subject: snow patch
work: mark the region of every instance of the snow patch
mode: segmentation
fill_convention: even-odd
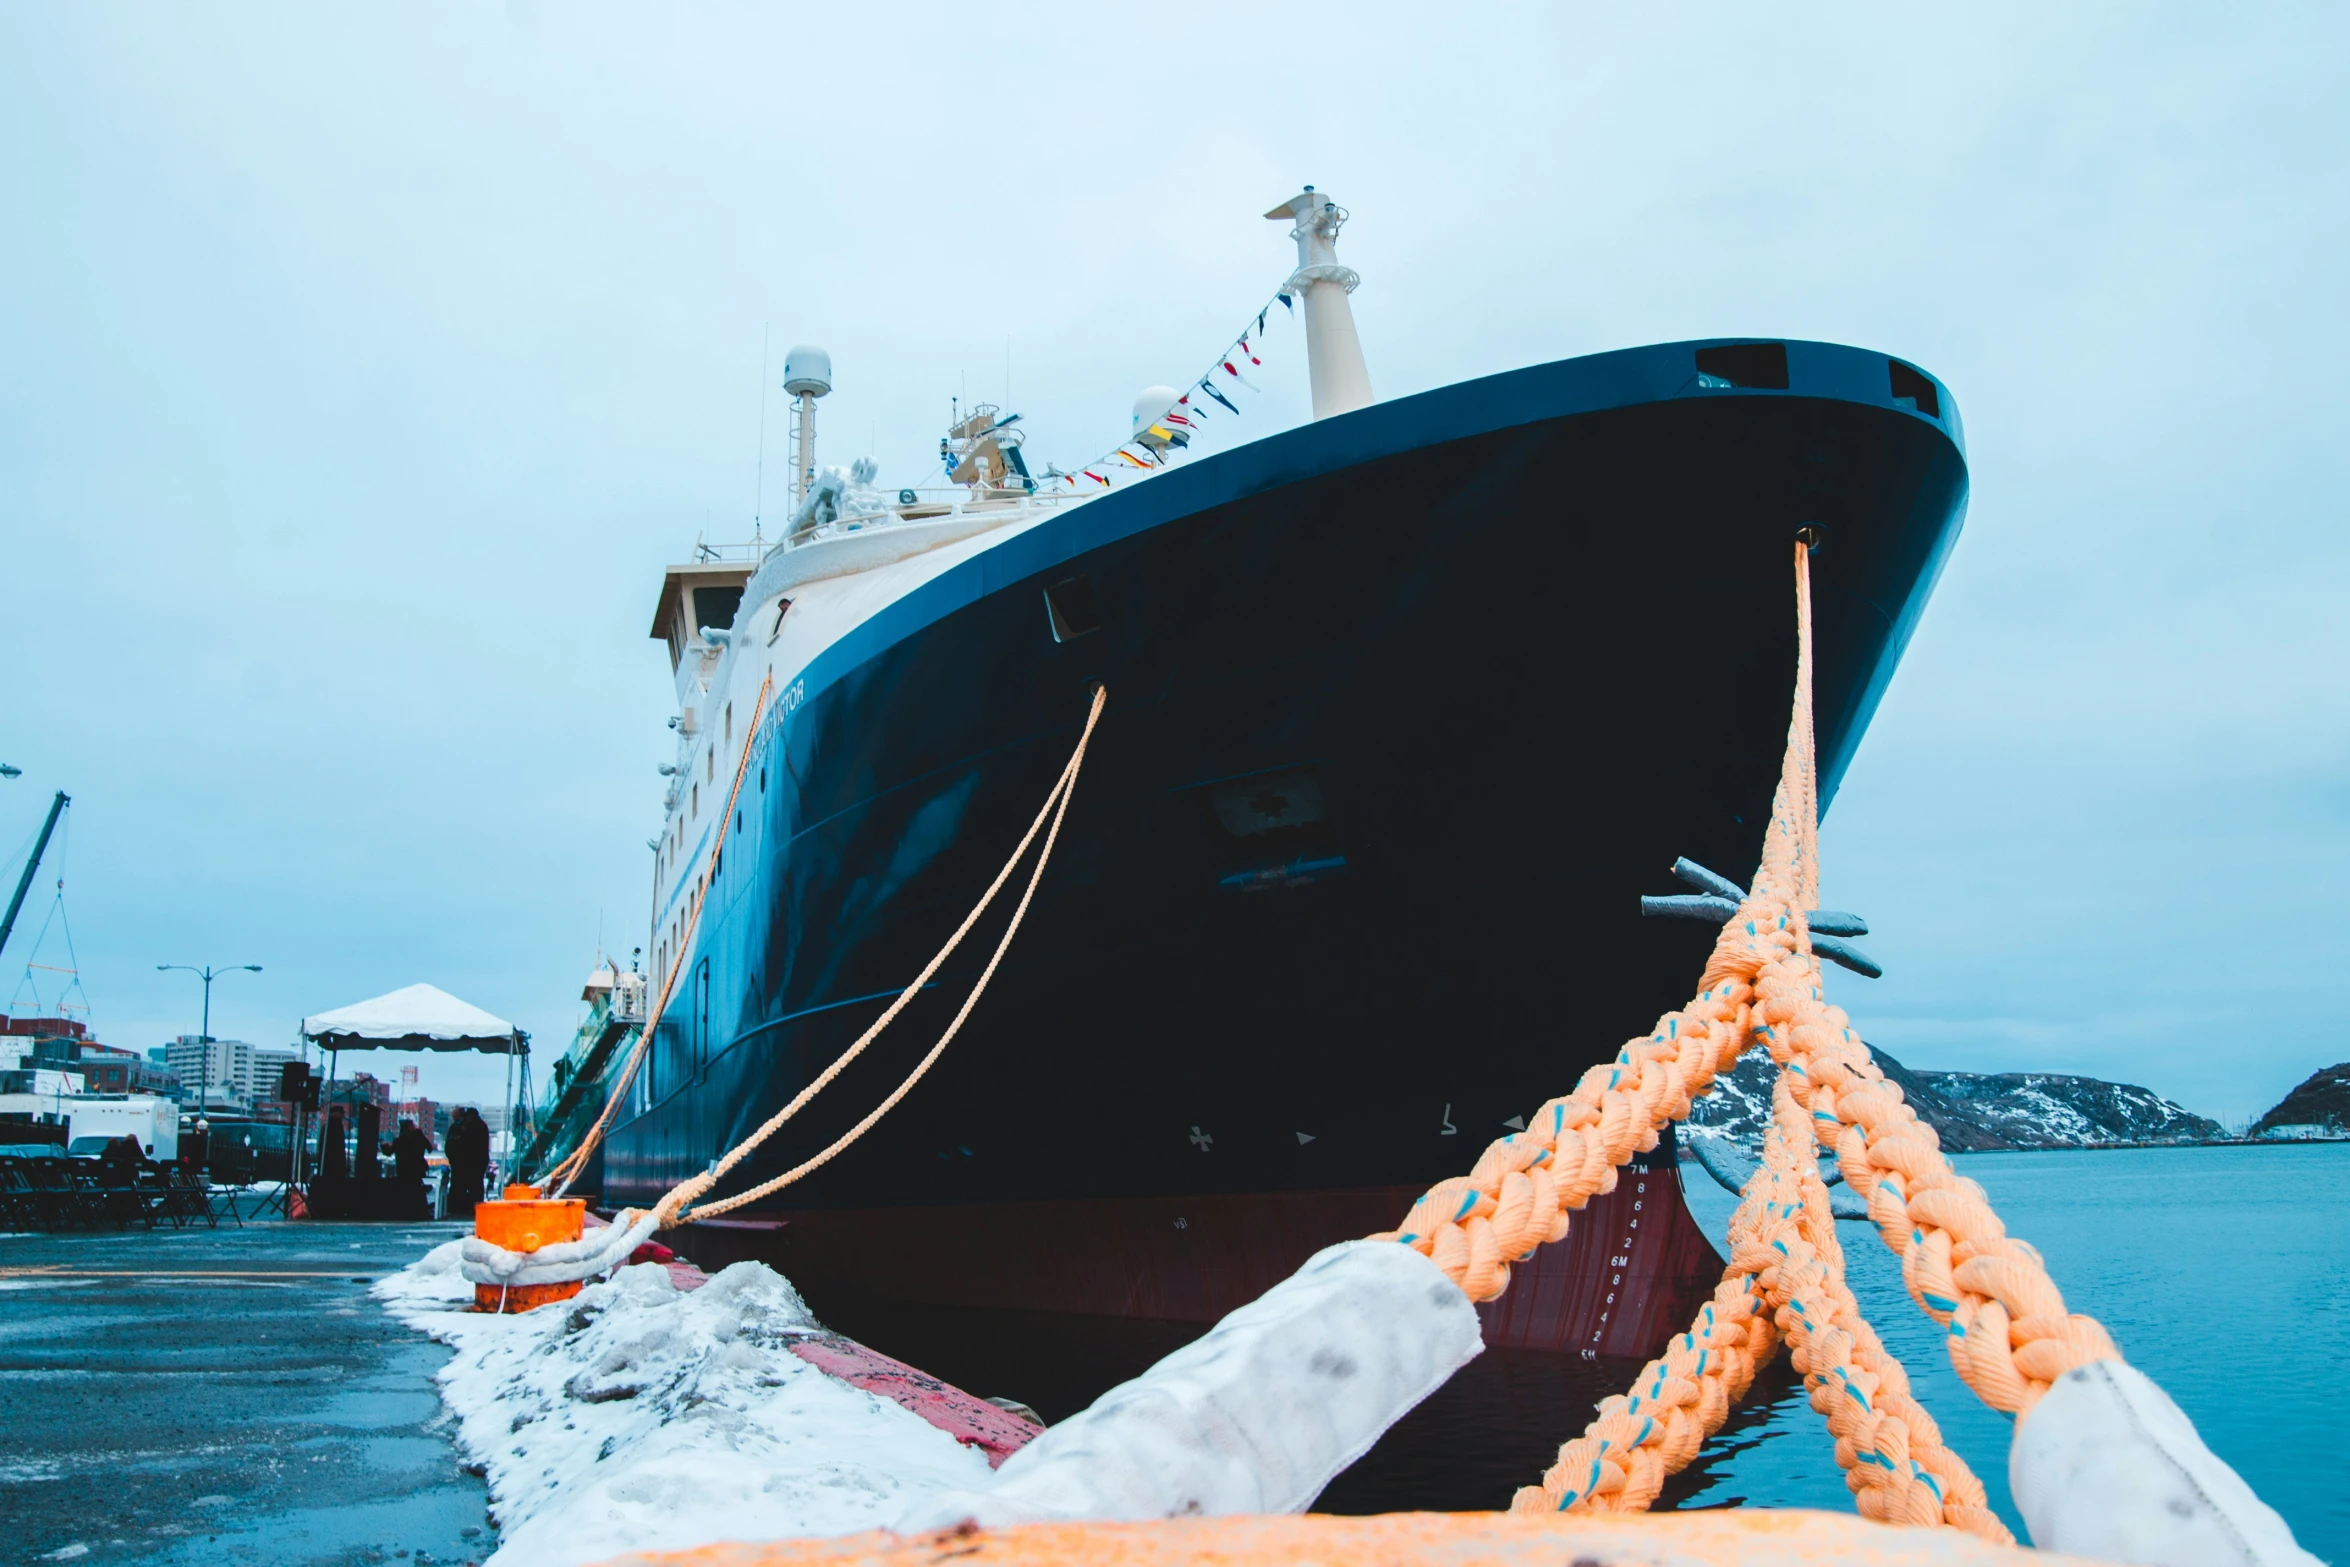
[[[471,1313],[472,1287],[459,1272],[461,1242],[450,1242],[373,1287],[390,1312],[457,1351],[438,1379],[465,1457],[485,1475],[501,1538],[488,1567],[577,1567],[634,1551],[678,1550],[715,1542],[837,1535],[884,1525],[916,1497],[941,1489],[983,1489],[992,1478],[986,1457],[896,1404],[832,1378],[791,1353],[794,1340],[822,1330],[788,1281],[759,1263],[737,1263],[692,1292],[681,1292],[657,1263],[627,1267],[569,1301],[510,1316]]]

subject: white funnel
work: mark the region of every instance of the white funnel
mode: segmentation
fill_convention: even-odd
[[[1294,220],[1292,236],[1298,243],[1298,268],[1285,287],[1295,296],[1300,296],[1305,316],[1313,413],[1317,419],[1364,407],[1375,401],[1348,297],[1359,284],[1359,275],[1336,262],[1335,237],[1349,214],[1309,185],[1297,196],[1266,214],[1269,220]]]

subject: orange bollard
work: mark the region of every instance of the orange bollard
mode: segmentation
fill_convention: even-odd
[[[585,1203],[582,1199],[543,1200],[538,1186],[508,1185],[501,1199],[476,1204],[476,1236],[506,1250],[529,1253],[550,1245],[580,1240],[583,1234]],[[549,1302],[568,1299],[579,1293],[583,1285],[577,1281],[533,1285],[505,1286],[476,1283],[475,1311],[519,1313]]]

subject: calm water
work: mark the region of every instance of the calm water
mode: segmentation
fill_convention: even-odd
[[[2038,1246],[2072,1309],[2099,1317],[2129,1360],[2161,1384],[2195,1422],[2207,1443],[2287,1519],[2303,1546],[2325,1560],[2350,1563],[2350,1144],[1966,1155],[1955,1161],[1961,1173],[1981,1183],[2010,1232]],[[1937,1329],[1901,1288],[1897,1263],[1865,1222],[1840,1224],[1853,1291],[1955,1449],[1983,1479],[2003,1517],[2022,1533],[2005,1485],[2009,1422],[1985,1409],[1952,1373]],[[1681,1505],[1848,1506],[1823,1423],[1785,1377],[1765,1404],[1759,1382],[1744,1416],[1722,1434],[1690,1477]],[[1695,1167],[1689,1167],[1691,1207],[1713,1234],[1732,1200]]]
[[[2040,1247],[2072,1307],[2101,1318],[2131,1361],[2159,1381],[2194,1419],[2208,1443],[2289,1520],[2302,1544],[2325,1560],[2350,1563],[2350,1144],[1962,1156],[1960,1170],[1983,1185],[2012,1232]],[[1338,1513],[1505,1508],[1515,1487],[1537,1480],[1562,1440],[1581,1431],[1598,1399],[1628,1388],[1639,1364],[1490,1350],[1459,1372],[1326,1490],[1317,1506]],[[981,1395],[1011,1394],[1058,1421],[1204,1330],[1200,1327],[912,1307],[838,1306],[812,1301],[830,1325]],[[1693,1468],[1670,1483],[1660,1505],[1850,1508],[1828,1435],[1780,1355]],[[1977,1402],[1950,1370],[1938,1329],[1902,1290],[1897,1263],[1865,1222],[1841,1225],[1853,1290],[1882,1337],[1908,1368],[1918,1396],[2021,1534],[2005,1485],[2009,1423]],[[1684,1166],[1699,1222],[1718,1237],[1735,1201],[1694,1166]]]

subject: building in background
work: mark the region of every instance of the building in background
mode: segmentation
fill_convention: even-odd
[[[84,1078],[87,1092],[95,1094],[139,1094],[178,1100],[182,1094],[177,1074],[166,1065],[160,1064],[139,1053],[84,1040],[79,1047],[78,1068]]]
[[[290,1113],[278,1094],[284,1067],[305,1060],[300,1050],[284,1047],[256,1047],[252,1052],[251,1068],[246,1091],[248,1102],[257,1114],[282,1120]]]
[[[87,1025],[80,1020],[62,1017],[10,1017],[0,1014],[0,1064],[9,1064],[13,1060],[28,1064],[36,1054],[45,1061],[70,1060],[74,1052],[70,1048],[60,1049],[60,1045],[75,1045],[88,1037]]]
[[[0,1017],[0,1143],[64,1145],[71,1137],[134,1134],[148,1153],[176,1151],[177,1108],[168,1090],[175,1081],[169,1070],[135,1052],[114,1048],[91,1038],[83,1021],[60,1017]]]
[[[328,1086],[321,1104],[338,1104],[353,1108],[366,1103],[388,1111],[392,1103],[391,1085],[366,1072],[359,1072],[346,1079],[337,1079]]]
[[[81,1084],[75,1091],[96,1094],[136,1094],[176,1098],[176,1078],[162,1064],[136,1052],[108,1046],[89,1036],[85,1023],[67,1018],[0,1018],[0,1070],[34,1070],[75,1075]]]
[[[253,1047],[247,1042],[214,1038],[208,1045],[200,1036],[180,1035],[166,1047],[166,1063],[181,1081],[183,1102],[205,1111],[243,1112],[251,1107],[250,1089],[253,1069]]]

